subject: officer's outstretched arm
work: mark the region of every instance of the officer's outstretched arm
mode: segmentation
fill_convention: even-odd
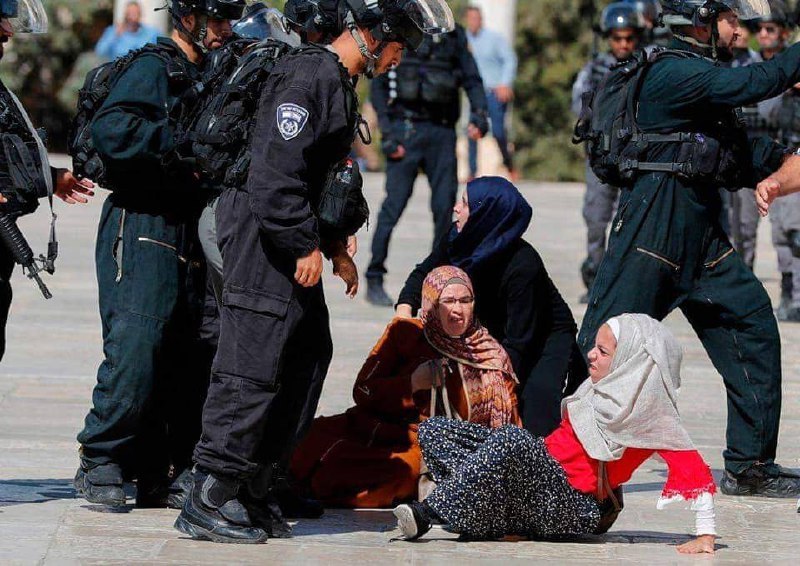
[[[790,154],[781,167],[771,175],[758,184],[756,190],[756,199],[760,214],[766,217],[770,206],[776,199],[793,193],[800,192],[800,155],[794,154]]]

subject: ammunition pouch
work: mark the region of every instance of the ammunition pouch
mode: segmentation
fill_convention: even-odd
[[[369,217],[369,206],[362,192],[363,180],[358,163],[350,159],[345,159],[331,169],[320,197],[317,213],[322,231],[337,238],[342,238],[353,235],[366,223]]]
[[[48,194],[46,181],[41,177],[45,174],[36,142],[32,140],[24,141],[19,135],[11,133],[2,133],[0,137],[0,143],[2,150],[0,157],[2,168],[1,176],[7,176],[7,180],[4,184],[3,193],[9,202],[2,207],[4,212],[15,217],[34,212],[38,207],[38,199]]]

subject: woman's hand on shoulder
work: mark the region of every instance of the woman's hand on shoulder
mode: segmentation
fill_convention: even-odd
[[[704,553],[715,554],[715,541],[716,537],[713,535],[700,535],[694,539],[678,546],[677,549],[679,553],[688,554],[700,554]]]
[[[413,310],[411,305],[405,304],[398,304],[395,312],[395,316],[399,318],[406,318],[408,319],[413,318]]]

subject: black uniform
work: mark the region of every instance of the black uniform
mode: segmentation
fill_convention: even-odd
[[[330,168],[347,156],[353,140],[357,118],[357,100],[351,80],[334,53],[319,47],[305,47],[280,59],[265,85],[252,138],[252,158],[248,182],[244,188],[226,190],[220,198],[217,211],[217,233],[224,260],[220,340],[203,417],[203,434],[194,454],[198,465],[217,476],[243,480],[251,479],[261,467],[282,461],[314,415],[332,353],[328,313],[321,284],[306,289],[295,282],[296,261],[320,246],[321,236],[314,210]]]
[[[163,57],[150,53],[139,56],[122,72],[92,124],[93,141],[108,167],[109,179],[114,189],[103,205],[96,246],[96,263],[105,356],[98,369],[92,407],[77,438],[82,446],[82,466],[88,469],[117,466],[141,479],[165,476],[171,462],[179,472],[191,464],[191,450],[199,435],[199,418],[211,360],[199,338],[205,278],[197,236],[197,221],[205,200],[192,175],[164,166],[174,147],[175,120],[170,117],[178,108],[180,97],[199,77],[198,70],[171,39],[160,38]],[[167,453],[165,435],[169,434],[171,453]]]
[[[34,211],[38,206],[38,199],[45,197],[55,184],[54,171],[49,166],[43,144],[31,126],[28,117],[16,98],[0,81],[0,140],[2,144],[0,151],[0,192],[10,202],[0,205],[0,212],[14,219]],[[12,298],[10,278],[14,265],[14,261],[9,250],[0,241],[0,362],[3,357],[5,349],[5,329]],[[26,157],[9,162],[9,156],[17,155],[22,147]]]
[[[431,207],[434,218],[434,246],[449,230],[458,187],[455,126],[460,116],[460,87],[466,90],[471,106],[471,121],[485,132],[488,127],[488,105],[482,81],[462,27],[458,26],[455,31],[444,35],[428,37],[416,52],[409,51],[397,69],[375,79],[372,84],[371,100],[377,112],[383,137],[383,148],[388,158],[401,144],[407,151],[402,159],[388,159],[386,174],[386,198],[382,205],[372,243],[372,256],[366,278],[381,279],[386,272],[385,266],[391,235],[411,196],[415,180],[420,169],[425,172],[431,187]]]

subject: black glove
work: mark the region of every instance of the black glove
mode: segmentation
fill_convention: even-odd
[[[489,129],[489,122],[488,115],[486,111],[478,111],[470,114],[470,118],[469,122],[477,128],[484,136],[488,133]]]

